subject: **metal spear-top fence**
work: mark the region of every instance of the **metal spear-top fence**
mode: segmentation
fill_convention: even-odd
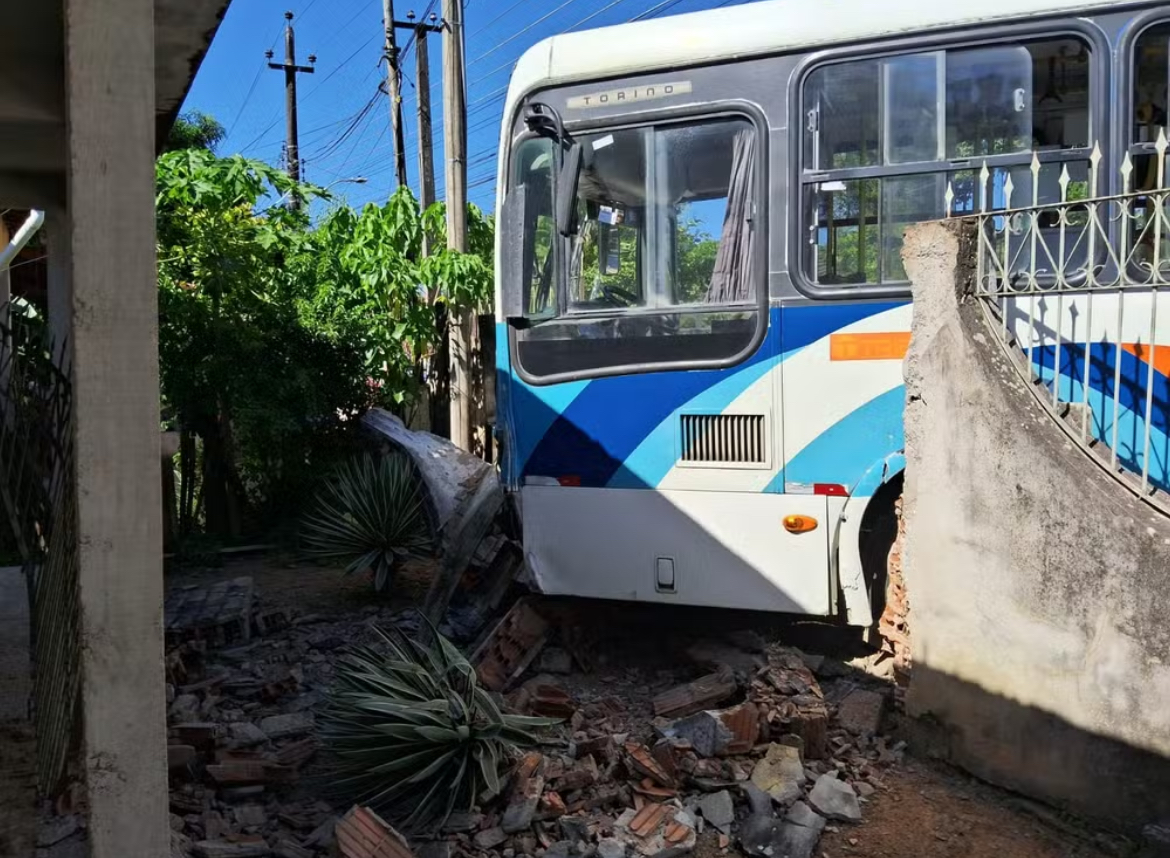
[[[77,531],[72,430],[72,391],[68,353],[64,343],[53,346],[44,329],[44,320],[25,315],[20,306],[0,305],[0,493],[7,525],[19,551],[29,592],[33,670],[33,711],[37,740],[38,786],[43,795],[54,796],[63,783],[78,742],[80,667]]]
[[[1120,193],[1109,193],[1101,147],[1095,146],[1087,163],[1071,163],[1042,165],[1039,154],[1032,155],[1030,198],[1023,199],[1010,171],[993,172],[986,164],[958,193],[953,180],[944,194],[948,217],[974,217],[978,224],[976,292],[996,323],[1005,343],[1016,349],[1017,365],[1041,400],[1076,441],[1095,454],[1122,483],[1163,512],[1170,514],[1170,288],[1170,215],[1167,210],[1166,156],[1169,145],[1164,128],[1154,145],[1126,153],[1118,170]],[[1059,165],[1059,177],[1042,192],[1042,170]]]

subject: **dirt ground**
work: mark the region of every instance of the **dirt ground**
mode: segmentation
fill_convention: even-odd
[[[1082,858],[1104,858],[1120,854],[1124,844],[1103,850],[1104,836],[1059,823],[1056,816],[1032,813],[1020,799],[964,776],[939,763],[908,758],[885,774],[884,787],[865,803],[863,822],[855,827],[841,824],[829,826],[816,853],[821,858]],[[281,607],[298,614],[347,615],[387,602],[372,595],[368,580],[343,576],[338,571],[262,555],[236,558],[217,569],[173,572],[167,576],[167,587],[209,583],[220,578],[250,575],[264,607]],[[671,658],[672,644],[667,638],[669,629],[693,629],[696,612],[643,612],[638,608],[606,605],[606,621],[597,652],[605,674],[619,674],[636,661],[639,671],[663,666]],[[777,624],[774,618],[754,618],[755,629],[770,638],[842,658],[852,657],[858,642],[817,624]],[[416,568],[404,572],[390,604],[418,604],[427,588],[429,570]],[[738,853],[735,846],[721,851],[710,832],[701,837],[695,855],[706,858]],[[736,627],[753,619],[700,611],[713,627]]]
[[[952,771],[940,764],[909,759],[889,772],[886,778],[887,790],[874,795],[863,808],[863,822],[857,826],[840,825],[825,834],[818,849],[823,858],[1105,858],[1116,851],[1102,851],[1092,843],[1092,833],[1058,828],[1022,809],[1017,798]]]

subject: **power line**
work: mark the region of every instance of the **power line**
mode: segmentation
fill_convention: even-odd
[[[468,63],[466,67],[469,68],[525,33],[529,31],[571,4],[578,0],[565,0],[561,4],[540,18],[521,29],[506,39],[496,44],[495,46]]]
[[[480,34],[484,32],[519,6],[531,0],[517,0],[514,3],[486,24],[480,27],[473,33],[467,37],[469,41]]]
[[[254,92],[259,81],[262,73],[266,68],[267,63],[266,59],[262,59],[259,64],[256,73],[236,115],[229,126],[226,137],[230,137],[237,125]],[[269,51],[274,50],[277,43],[283,30],[283,27],[278,27],[270,44]]]
[[[334,140],[327,144],[318,152],[313,155],[313,160],[323,160],[338,149],[352,135],[359,124],[371,113],[380,92],[376,92],[358,112],[352,119],[348,127]]]

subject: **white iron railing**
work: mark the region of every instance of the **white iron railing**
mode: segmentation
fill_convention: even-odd
[[[1164,129],[1153,146],[1133,159],[1127,151],[1119,168],[1120,193],[1107,194],[1101,148],[1095,146],[1087,163],[1072,164],[1079,178],[1074,182],[1068,163],[1043,165],[1035,153],[1026,174],[1021,168],[992,170],[986,163],[958,195],[954,179],[945,194],[947,217],[974,218],[978,223],[976,289],[1007,346],[1015,346],[1016,363],[1034,391],[1073,438],[1095,454],[1122,483],[1170,515],[1170,307],[1170,218],[1166,180],[1167,137]],[[1061,170],[1048,199],[1041,199],[1041,175],[1044,168]],[[1012,173],[1029,175],[1031,188],[1023,206]]]

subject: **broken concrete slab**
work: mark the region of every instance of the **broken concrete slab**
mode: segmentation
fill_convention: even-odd
[[[734,736],[718,717],[715,711],[707,710],[679,719],[663,729],[663,735],[668,738],[679,739],[689,742],[696,752],[703,757],[711,757],[719,755],[733,742]]]
[[[819,832],[823,830],[827,823],[825,819],[817,813],[807,804],[803,801],[796,801],[785,815],[785,822],[813,829]]]
[[[678,720],[662,730],[664,736],[688,741],[699,755],[707,757],[748,753],[754,746],[759,736],[759,711],[753,703],[747,702],[739,706],[723,710],[705,710]]]
[[[878,733],[886,702],[886,696],[875,691],[859,688],[851,691],[839,704],[837,712],[837,720],[841,727],[858,736],[872,736]]]
[[[228,725],[228,735],[233,746],[241,748],[250,747],[267,742],[269,738],[268,734],[254,723],[248,722],[236,722]]]
[[[770,850],[779,830],[779,822],[774,815],[771,797],[752,782],[747,781],[742,786],[751,807],[751,814],[739,827],[740,844],[747,855],[772,857]]]
[[[303,735],[310,732],[314,729],[315,721],[313,714],[304,712],[272,716],[262,719],[258,728],[270,739],[280,739]]]
[[[751,782],[765,792],[778,804],[785,806],[789,805],[801,796],[803,786],[807,781],[799,750],[788,745],[771,744],[764,758],[757,763],[751,775]]]
[[[514,834],[526,830],[532,825],[544,788],[544,756],[537,752],[529,752],[522,759],[517,768],[513,781],[513,789],[501,823],[502,830],[509,834]]]
[[[770,854],[776,858],[812,858],[821,837],[821,831],[786,822],[781,825]]]
[[[829,773],[819,777],[809,795],[809,803],[822,815],[831,820],[854,823],[860,822],[862,814],[856,794],[850,785],[838,779],[835,773]]]
[[[256,804],[245,804],[232,808],[238,825],[243,828],[258,827],[264,826],[268,821],[268,815],[263,805]]]
[[[614,838],[602,838],[597,845],[597,852],[598,858],[626,858],[627,850],[626,845],[620,841]]]
[[[582,816],[564,816],[559,819],[559,826],[564,839],[576,844],[587,842],[590,838],[590,827],[589,820]]]
[[[731,827],[735,820],[734,804],[730,792],[725,790],[713,794],[705,795],[697,804],[698,811],[706,822],[723,833],[730,833]]]
[[[500,827],[495,827],[478,832],[473,839],[474,844],[477,848],[485,851],[493,849],[507,841],[509,835]]]

